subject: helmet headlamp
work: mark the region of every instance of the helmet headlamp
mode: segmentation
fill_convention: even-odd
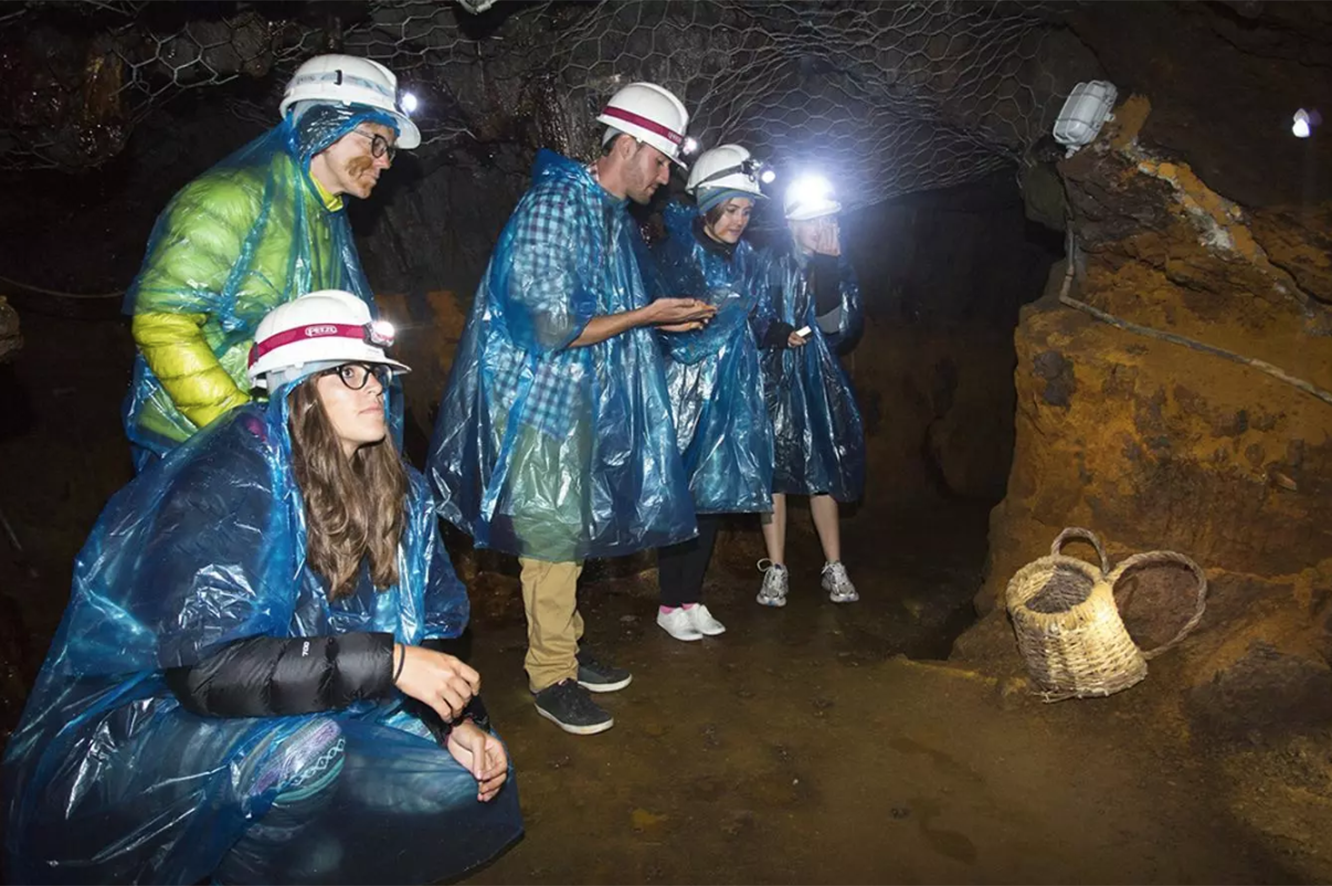
[[[392,323],[385,320],[376,320],[364,326],[364,339],[366,343],[376,347],[383,348],[391,347],[394,343],[396,331]]]

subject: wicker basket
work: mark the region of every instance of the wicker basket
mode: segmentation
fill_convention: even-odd
[[[1196,627],[1204,612],[1207,586],[1205,574],[1193,560],[1174,552],[1157,551],[1129,556],[1113,570],[1098,536],[1086,529],[1066,528],[1053,542],[1050,556],[1032,562],[1017,572],[1007,585],[1006,600],[1019,645],[1035,687],[1047,703],[1073,697],[1106,696],[1134,685],[1146,677],[1148,660],[1175,646]],[[1123,625],[1114,597],[1115,584],[1131,569],[1158,563],[1177,563],[1190,569],[1198,582],[1195,613],[1171,640],[1153,650],[1140,651]],[[1078,559],[1060,554],[1065,541],[1076,537],[1091,541],[1101,560],[1100,569]]]

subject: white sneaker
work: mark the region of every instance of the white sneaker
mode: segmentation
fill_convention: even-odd
[[[822,571],[822,588],[829,592],[829,599],[835,603],[844,603],[855,602],[859,600],[859,596],[847,573],[845,568],[841,561],[833,561],[825,564]]]
[[[766,558],[758,561],[758,569],[765,573],[763,583],[756,599],[759,604],[771,607],[785,607],[789,584],[788,572],[785,566],[776,564]],[[762,566],[766,562],[768,566]]]
[[[725,626],[715,619],[704,604],[699,603],[688,609],[682,610],[687,613],[695,630],[706,636],[718,636],[726,631]]]
[[[702,639],[703,635],[695,626],[689,612],[682,608],[675,608],[666,613],[659,610],[657,617],[657,624],[675,639],[683,641],[696,641]]]

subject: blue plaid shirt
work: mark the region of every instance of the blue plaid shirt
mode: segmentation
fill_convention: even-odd
[[[429,464],[441,515],[472,535],[478,545],[551,562],[615,556],[675,543],[695,533],[694,510],[672,423],[662,357],[654,332],[640,327],[586,347],[570,347],[592,319],[646,306],[647,294],[634,246],[637,232],[624,205],[601,187],[584,165],[544,150],[534,164],[533,181],[500,236],[476,296],[436,421]]]
[[[627,236],[633,234],[623,200],[615,200],[590,179],[584,188],[564,180],[546,181],[531,189],[514,212],[509,266],[490,280],[504,286],[504,293],[492,291],[488,313],[507,334],[490,337],[483,359],[488,375],[488,391],[507,413],[520,401],[518,420],[561,440],[569,435],[595,398],[597,347],[568,349],[591,317],[639,308],[648,301],[636,273],[625,278],[623,267],[638,268]],[[609,259],[619,250],[625,250],[616,262]]]

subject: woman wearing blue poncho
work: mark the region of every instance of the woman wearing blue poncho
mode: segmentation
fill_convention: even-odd
[[[371,302],[343,204],[344,195],[367,198],[398,148],[412,149],[420,143],[419,131],[399,105],[395,75],[377,62],[345,55],[323,55],[306,61],[294,74],[281,104],[282,123],[225,159],[177,193],[156,222],[141,270],[126,295],[125,311],[133,316],[132,331],[138,350],[132,385],[124,407],[124,423],[140,470],[231,409],[251,401],[245,363],[257,323],[269,310],[309,291],[328,289],[348,290]]]
[[[851,265],[842,253],[836,215],[842,209],[829,184],[818,177],[797,180],[786,192],[784,210],[791,236],[790,245],[771,256],[759,311],[759,331],[764,347],[765,394],[773,426],[775,448],[772,513],[762,524],[768,559],[757,602],[766,606],[784,607],[789,586],[785,561],[786,495],[809,495],[812,517],[825,555],[821,584],[833,602],[846,603],[860,599],[841,561],[838,503],[856,501],[862,494],[864,479],[864,432],[851,383],[836,354],[852,346],[861,324],[859,289]]]
[[[724,145],[702,153],[692,166],[687,188],[697,201],[697,209],[676,203],[668,205],[664,214],[668,237],[653,248],[654,287],[658,295],[689,295],[715,304],[719,310],[706,329],[662,337],[668,358],[666,374],[678,441],[698,517],[698,537],[658,550],[660,596],[657,624],[676,639],[690,641],[721,634],[725,629],[702,601],[703,582],[723,514],[771,511],[772,449],[771,427],[764,401],[758,346],[749,322],[757,304],[761,273],[756,252],[742,238],[756,200],[764,198],[759,184],[763,166],[740,145]]]
[[[111,500],[76,561],[72,598],[3,763],[6,874],[10,882],[277,883],[423,883],[458,875],[493,856],[522,832],[504,747],[488,730],[476,672],[440,648],[465,628],[469,604],[438,537],[433,503],[423,478],[403,463],[388,432],[385,384],[402,366],[384,355],[384,331],[355,294],[314,293],[274,310],[259,326],[250,377],[273,392],[269,404],[241,406],[146,471]]]

